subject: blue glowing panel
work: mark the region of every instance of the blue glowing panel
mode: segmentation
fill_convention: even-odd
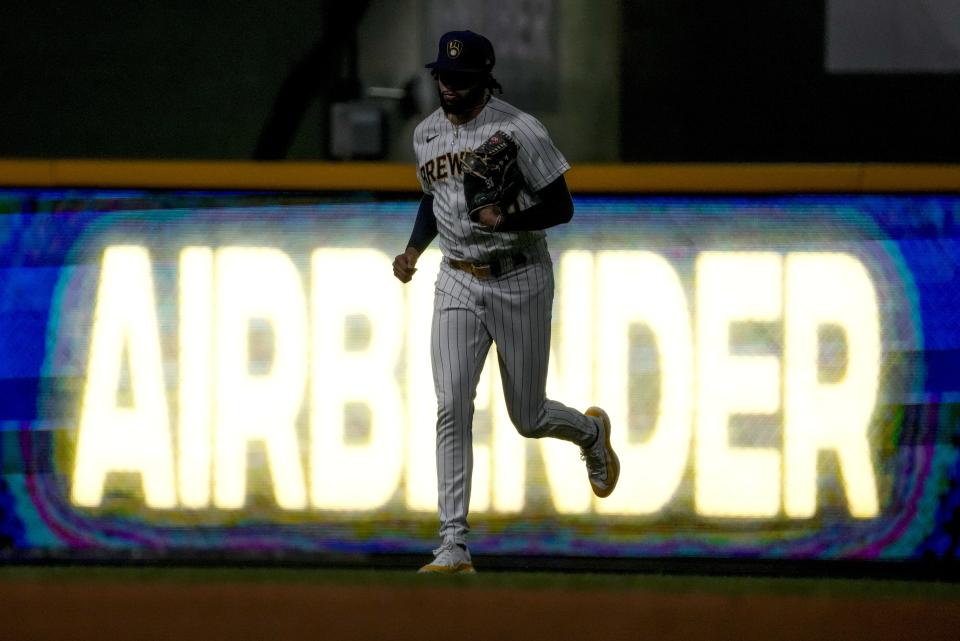
[[[260,193],[20,190],[0,193],[0,548],[13,558],[87,553],[126,555],[140,550],[181,555],[204,552],[271,557],[302,553],[424,552],[436,539],[435,414],[429,347],[434,279],[442,257],[433,249],[424,254],[413,282],[403,286],[392,277],[392,257],[404,249],[416,212],[416,201]],[[960,392],[959,198],[951,196],[798,196],[577,198],[574,221],[548,232],[556,282],[548,396],[578,408],[598,403],[611,414],[623,469],[619,487],[608,500],[592,497],[577,447],[561,442],[524,440],[509,422],[495,361],[485,367],[475,403],[471,547],[479,553],[617,557],[692,556],[782,559],[956,559],[960,502],[956,407]]]

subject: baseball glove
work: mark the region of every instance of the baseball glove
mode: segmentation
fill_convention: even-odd
[[[517,198],[524,184],[524,179],[517,163],[518,148],[514,141],[502,131],[498,131],[476,149],[463,152],[461,158],[465,196],[470,218],[476,222],[476,214],[480,209],[492,205],[499,205],[503,214],[515,213],[518,209]]]

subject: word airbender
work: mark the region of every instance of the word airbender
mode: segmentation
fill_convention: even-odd
[[[434,392],[412,383],[429,380],[430,301],[440,256],[431,250],[420,259],[418,277],[405,289],[395,285],[389,255],[371,248],[319,248],[311,254],[308,280],[284,250],[260,247],[183,247],[178,256],[176,301],[159,301],[148,247],[116,244],[102,253],[79,421],[70,499],[78,506],[101,506],[111,472],[139,473],[145,506],[156,509],[241,509],[246,502],[249,446],[260,441],[278,509],[371,511],[385,508],[401,489],[402,510],[435,511],[436,481],[432,449],[436,411]],[[868,430],[880,385],[881,331],[877,295],[868,270],[858,258],[848,253],[707,251],[696,256],[691,301],[677,270],[661,255],[646,251],[569,251],[560,255],[556,321],[548,395],[605,407],[618,427],[613,433],[622,463],[621,485],[608,500],[594,502],[575,448],[548,439],[537,442],[553,507],[559,513],[655,514],[670,503],[691,468],[694,509],[698,515],[732,518],[808,518],[816,512],[818,452],[835,452],[846,502],[852,517],[871,518],[880,510]],[[477,409],[490,411],[490,443],[475,445],[473,509],[515,514],[525,509],[526,441],[514,433],[503,405],[495,359],[490,358],[477,399]],[[630,328],[641,323],[655,339],[660,381],[655,420],[647,438],[632,443],[627,430]],[[761,414],[782,416],[780,446],[731,444],[731,417]],[[731,327],[737,323],[780,323],[783,340],[781,353],[742,353],[731,346]],[[818,360],[821,330],[826,326],[841,330],[846,358],[841,376],[822,377]],[[250,334],[255,323],[269,327],[273,348],[265,372],[251,367]],[[362,438],[346,438],[347,405],[363,406],[368,421]],[[368,339],[352,345],[345,329],[350,322],[364,322]],[[159,328],[173,324],[160,310],[177,309],[175,338],[163,338]],[[162,341],[176,340],[176,367],[164,363]],[[125,362],[131,402],[118,402]],[[306,403],[307,427],[296,425]]]

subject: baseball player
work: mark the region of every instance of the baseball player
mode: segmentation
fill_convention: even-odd
[[[611,446],[609,417],[597,406],[583,413],[545,397],[554,289],[553,269],[543,229],[571,220],[574,206],[563,176],[570,166],[537,119],[492,95],[501,88],[491,74],[495,59],[491,42],[472,31],[452,31],[441,37],[436,61],[427,64],[437,85],[441,106],[415,128],[414,147],[423,194],[407,249],[393,260],[393,273],[403,284],[412,280],[419,255],[439,235],[443,258],[436,283],[431,335],[432,367],[438,406],[436,447],[441,545],[420,572],[474,573],[466,542],[472,473],[472,424],[476,388],[490,345],[495,342],[509,417],[521,435],[532,438],[553,437],[579,445],[594,493],[602,498],[611,494],[619,477],[619,461]]]

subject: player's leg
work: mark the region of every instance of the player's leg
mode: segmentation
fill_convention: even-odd
[[[548,437],[563,439],[584,447],[594,442],[598,433],[598,420],[556,401],[547,399],[545,391],[549,359],[554,284],[552,266],[548,258],[525,266],[490,287],[491,302],[488,307],[492,315],[488,325],[497,347],[498,359],[508,413],[514,425],[523,436],[535,438]]]
[[[436,445],[440,534],[445,543],[463,544],[469,528],[467,518],[469,507],[473,466],[472,427],[475,394],[481,371],[491,344],[491,337],[473,309],[442,293],[438,293],[433,317],[431,358],[438,405],[437,436]]]
[[[492,300],[489,308],[499,310],[488,324],[497,346],[501,375],[508,412],[514,425],[523,436],[535,438],[552,437],[570,441],[580,446],[582,458],[586,461],[589,481],[596,496],[606,497],[615,489],[619,476],[619,461],[610,442],[610,421],[603,409],[592,407],[584,413],[547,398],[545,393],[548,364],[554,286],[552,265],[546,257],[523,268],[491,289],[491,296],[499,300]]]

